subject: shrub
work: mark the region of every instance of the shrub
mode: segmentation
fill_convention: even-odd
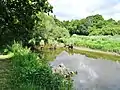
[[[31,52],[30,49],[26,48],[23,48],[21,44],[16,43],[11,47],[11,51],[14,53],[14,57],[12,59],[12,64],[11,79],[11,83],[10,83],[12,90],[14,89],[16,90],[20,89],[18,90],[71,90],[72,88],[72,84],[71,80],[67,80],[62,76],[55,74],[52,73],[52,69],[51,68],[48,64],[43,62],[45,60],[41,60],[37,55],[37,54]]]

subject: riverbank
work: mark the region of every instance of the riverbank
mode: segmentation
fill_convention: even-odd
[[[73,53],[80,54],[84,55],[91,58],[98,59],[109,60],[116,61],[120,61],[120,55],[116,55],[112,53],[113,54],[109,53],[100,51],[100,52],[93,50],[90,51],[85,49],[79,49],[81,48],[77,49],[79,48],[75,49],[74,48]]]
[[[120,56],[120,54],[119,54],[115,52],[104,51],[97,49],[93,49],[85,47],[75,46],[73,46],[73,49],[86,51],[91,52],[92,52],[96,53],[94,52],[99,53],[108,54],[113,55]],[[59,48],[64,47],[64,44],[62,43],[59,45],[58,46]]]
[[[64,49],[64,45],[62,44],[60,44],[58,45],[56,50],[49,50],[49,48],[48,47],[43,49],[42,51],[40,50],[41,55],[42,53],[42,57],[44,57],[48,60],[51,61],[55,59],[57,55],[58,56],[62,51],[66,51],[70,54],[75,54],[73,53],[80,54],[81,54],[91,58],[98,59],[100,58],[105,60],[120,61],[120,55],[116,53],[108,52],[97,50],[87,48],[81,47],[76,47],[75,45],[73,50],[65,48]]]
[[[110,52],[99,50],[87,48],[83,47],[79,47],[75,46],[74,49],[78,50],[82,50],[92,52],[100,53],[113,55],[120,56],[120,54],[114,52]]]
[[[82,36],[74,35],[69,38],[62,38],[63,42],[63,43],[68,44],[72,44],[79,47],[84,47],[93,49],[97,50],[95,49],[107,52],[112,52],[120,54],[120,36]]]
[[[46,58],[46,56],[48,60],[54,60],[55,57],[60,53],[65,50],[66,51],[73,54],[74,53],[82,54],[83,55],[87,55],[85,56],[89,57],[97,59],[100,58],[108,60],[119,61],[120,61],[120,54],[113,52],[108,52],[95,49],[92,49],[84,47],[80,47],[74,46],[73,50],[69,50],[66,48],[64,48],[64,44],[60,44],[56,47],[59,47],[55,50],[49,50],[49,48],[47,45],[42,51],[42,53],[40,49],[39,50],[40,52],[38,53],[42,54],[39,56]],[[15,55],[12,53],[7,54],[9,55],[0,55],[0,60],[3,60],[11,58],[11,57]]]
[[[55,59],[62,51],[66,51],[70,54],[81,54],[91,58],[98,59],[100,59],[104,61],[105,60],[120,61],[120,55],[118,55],[114,53],[101,51],[99,50],[95,50],[87,48],[81,47],[74,47],[74,49],[72,50],[68,50],[70,49],[63,48],[63,46],[61,45],[62,47],[59,47],[55,50],[51,50],[48,48],[44,49],[40,52],[38,52],[39,54],[43,56],[43,59],[44,57],[46,61],[47,60],[51,61],[55,60]],[[0,75],[1,73],[0,77],[1,81],[0,79],[0,87],[2,87],[2,88],[1,90],[5,90],[7,89],[3,89],[3,88],[7,88],[8,86],[6,87],[7,83],[6,85],[7,82],[6,82],[8,75],[7,73],[9,72],[5,71],[9,69],[7,67],[9,66],[10,69],[9,63],[10,64],[9,60],[7,60],[4,58],[4,60],[0,61]],[[7,55],[1,55],[4,56],[5,58],[5,56],[7,56],[6,58],[8,58],[8,56]],[[12,56],[12,55],[13,54],[9,55]]]

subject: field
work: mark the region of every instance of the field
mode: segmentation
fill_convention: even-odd
[[[69,38],[63,38],[63,42],[67,44],[74,44],[76,46],[85,47],[93,49],[99,49],[97,50],[107,51],[111,52],[120,53],[120,36],[80,36],[74,35]]]

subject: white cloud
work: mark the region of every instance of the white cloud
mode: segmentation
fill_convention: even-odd
[[[53,11],[55,15],[56,15],[58,19],[63,20],[79,19],[82,18],[86,17],[90,15],[97,14],[101,14],[107,19],[112,17],[112,18],[116,19],[120,19],[120,4],[119,0],[49,0],[49,1],[54,8]]]

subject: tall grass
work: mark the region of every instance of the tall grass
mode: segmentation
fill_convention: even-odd
[[[88,48],[97,49],[105,51],[116,52],[116,53],[120,53],[120,36],[80,36],[74,35],[70,38],[63,38],[64,43],[71,43],[77,46],[88,47]]]
[[[71,90],[72,88],[72,84],[71,80],[68,80],[64,78],[64,77],[57,74],[53,74],[52,71],[51,67],[46,63],[42,62],[45,60],[41,60],[37,55],[37,54],[31,52],[30,49],[26,48],[23,48],[21,44],[16,43],[11,47],[11,51],[14,53],[14,57],[10,60],[12,61],[11,65],[12,63],[12,68],[10,80],[10,86],[12,89],[13,90]]]

